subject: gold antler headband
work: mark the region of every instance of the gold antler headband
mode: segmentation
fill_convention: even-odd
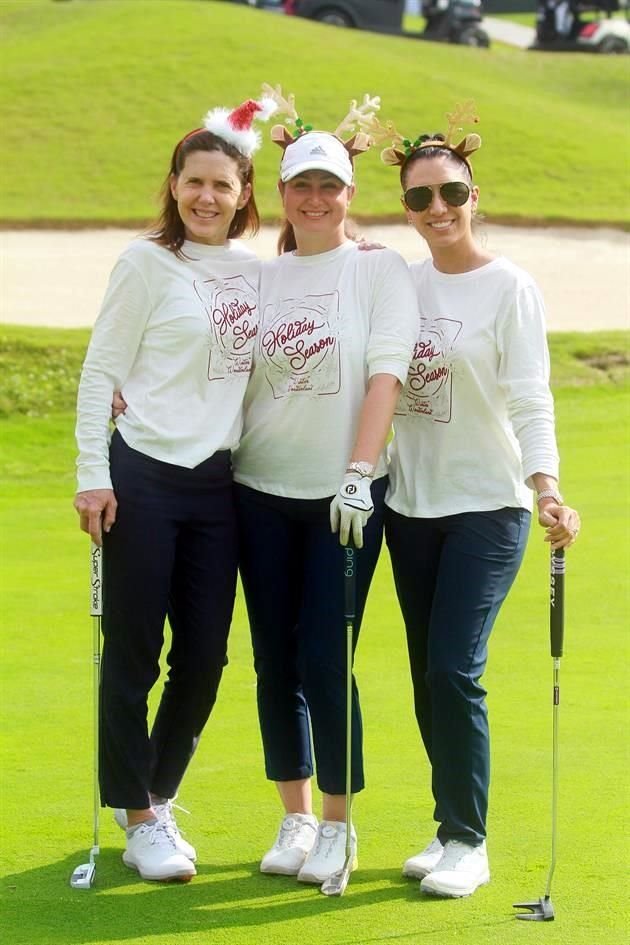
[[[377,140],[372,131],[379,124],[376,118],[376,113],[380,108],[380,97],[376,96],[372,97],[366,93],[360,105],[354,99],[350,102],[349,111],[332,134],[340,139],[351,156],[367,151]],[[264,96],[273,100],[277,106],[277,114],[287,115],[286,123],[272,126],[271,133],[272,140],[284,149],[302,135],[314,130],[313,125],[305,123],[295,110],[295,97],[292,93],[284,97],[280,84],[273,87],[265,82],[262,87]],[[347,132],[351,133],[351,137],[345,141],[340,135]],[[293,123],[294,129],[293,133],[284,125]]]
[[[452,144],[455,133],[463,130],[462,125],[479,121],[473,101],[469,100],[463,104],[457,104],[452,113],[446,113],[447,125],[447,135],[421,135],[413,141],[398,134],[392,135],[392,145],[381,152],[381,160],[386,164],[392,166],[402,166],[418,150],[430,147],[437,147],[456,153],[470,167],[468,157],[481,147],[481,137],[475,133],[467,134],[456,144]]]

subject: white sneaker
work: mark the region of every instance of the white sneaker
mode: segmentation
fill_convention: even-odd
[[[451,840],[444,845],[444,852],[434,869],[422,880],[420,887],[423,892],[444,897],[460,897],[472,895],[479,886],[489,883],[490,875],[485,841],[479,846],[475,847],[459,841]]]
[[[122,856],[123,862],[127,867],[137,870],[141,877],[146,880],[167,881],[172,880],[188,882],[196,872],[194,864],[186,857],[177,851],[174,837],[165,825],[157,821],[153,823],[140,824],[127,839],[126,849]]]
[[[192,862],[196,862],[197,857],[195,848],[183,838],[178,828],[173,812],[173,806],[187,813],[185,809],[173,804],[173,800],[167,800],[162,804],[154,804],[152,809],[154,810],[157,820],[168,828],[174,837],[177,850],[180,853]],[[126,809],[120,809],[116,808],[114,811],[114,818],[117,824],[123,829],[127,829],[128,822]]]
[[[421,879],[434,870],[444,851],[444,847],[436,836],[425,849],[418,854],[407,859],[403,866],[403,876]]]
[[[346,822],[322,821],[318,826],[316,839],[313,846],[297,876],[298,881],[321,884],[330,876],[343,868],[346,857]],[[357,838],[353,827],[351,833],[352,870],[356,869],[358,864],[356,855],[357,847]]]
[[[285,816],[280,827],[277,838],[273,846],[264,856],[260,864],[260,872],[269,873],[287,875],[297,875],[315,841],[318,823],[317,818],[313,815],[293,813]]]

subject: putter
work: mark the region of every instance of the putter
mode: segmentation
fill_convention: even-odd
[[[550,647],[553,660],[553,737],[552,758],[551,859],[545,893],[538,901],[515,903],[514,908],[525,909],[529,911],[515,915],[517,919],[539,921],[551,921],[556,918],[551,898],[551,885],[556,863],[558,787],[558,718],[560,698],[559,676],[560,658],[563,654],[565,554],[563,548],[551,552],[550,601]]]
[[[342,869],[330,875],[321,886],[321,892],[328,896],[342,896],[347,886],[354,861],[351,839],[351,819],[352,797],[351,783],[352,751],[352,668],[356,589],[356,554],[354,546],[350,542],[344,550],[344,582],[345,600],[344,613],[346,624],[346,799],[346,833],[345,860]]]
[[[70,884],[73,889],[90,889],[94,883],[96,870],[95,858],[99,853],[99,821],[100,801],[98,775],[99,741],[99,711],[98,707],[99,693],[102,600],[102,548],[92,542],[90,557],[90,614],[93,619],[93,690],[94,704],[93,708],[94,744],[93,771],[93,843],[89,856],[89,862],[77,866],[71,875]]]

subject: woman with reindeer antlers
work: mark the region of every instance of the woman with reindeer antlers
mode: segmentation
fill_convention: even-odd
[[[345,787],[346,665],[344,638],[343,571],[345,544],[355,542],[358,574],[355,644],[368,590],[381,547],[386,476],[384,448],[417,333],[417,307],[406,263],[393,251],[363,252],[345,234],[346,216],[355,191],[352,157],[367,150],[378,99],[363,98],[334,133],[313,130],[296,115],[292,97],[283,100],[280,90],[267,88],[296,125],[294,134],[278,124],[271,136],[283,149],[278,187],[286,218],[279,245],[281,256],[263,267],[260,292],[261,323],[253,373],[246,395],[244,432],[234,459],[241,573],[251,628],[257,679],[257,695],[267,777],[276,783],[285,812],[275,843],[261,860],[262,872],[296,875],[300,881],[320,884],[345,865]],[[352,794],[364,789],[359,698],[354,684],[352,712]],[[323,795],[323,817],[320,823],[313,813],[311,731],[319,789]],[[338,135],[359,129],[345,142]],[[351,846],[356,856],[356,834],[352,829]]]
[[[563,504],[558,482],[558,461],[542,298],[532,278],[505,258],[493,256],[475,241],[472,225],[479,198],[469,158],[481,146],[479,135],[468,134],[456,145],[451,136],[459,124],[477,120],[470,102],[449,115],[449,134],[424,135],[411,142],[398,135],[382,156],[384,163],[399,167],[406,218],[430,247],[431,259],[411,265],[420,312],[420,328],[409,373],[395,411],[386,503],[386,533],[398,597],[405,622],[417,720],[431,766],[437,835],[425,849],[405,862],[403,874],[420,878],[423,892],[446,897],[468,896],[490,879],[485,840],[489,774],[489,739],[485,695],[480,679],[486,666],[488,640],[495,618],[518,571],[528,535],[533,492],[539,521],[553,550],[572,545],[581,526],[577,512]]]
[[[164,187],[160,220],[145,238],[134,240],[117,262],[87,352],[78,393],[78,491],[74,502],[82,527],[103,550],[104,596],[99,725],[101,803],[114,808],[116,821],[127,830],[123,862],[147,880],[189,880],[195,873],[195,850],[178,831],[171,805],[213,707],[224,666],[236,586],[237,540],[232,491],[231,450],[238,444],[242,423],[242,404],[257,330],[259,263],[232,239],[259,227],[254,197],[252,155],[261,138],[252,126],[252,118],[267,118],[276,107],[274,101],[248,101],[235,110],[215,109],[175,146]],[[147,695],[160,674],[159,660],[167,611],[172,629],[168,676],[150,735],[147,730]],[[108,429],[112,394],[118,387],[125,399],[115,404],[116,429],[109,443]]]

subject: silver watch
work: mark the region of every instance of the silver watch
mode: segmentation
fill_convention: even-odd
[[[559,506],[563,505],[564,501],[562,496],[558,490],[554,489],[545,489],[538,493],[537,494],[536,499],[537,503],[544,498],[552,498]]]
[[[372,477],[375,469],[374,465],[366,461],[359,461],[355,462],[350,462],[346,468],[346,472],[355,472],[364,477]]]

